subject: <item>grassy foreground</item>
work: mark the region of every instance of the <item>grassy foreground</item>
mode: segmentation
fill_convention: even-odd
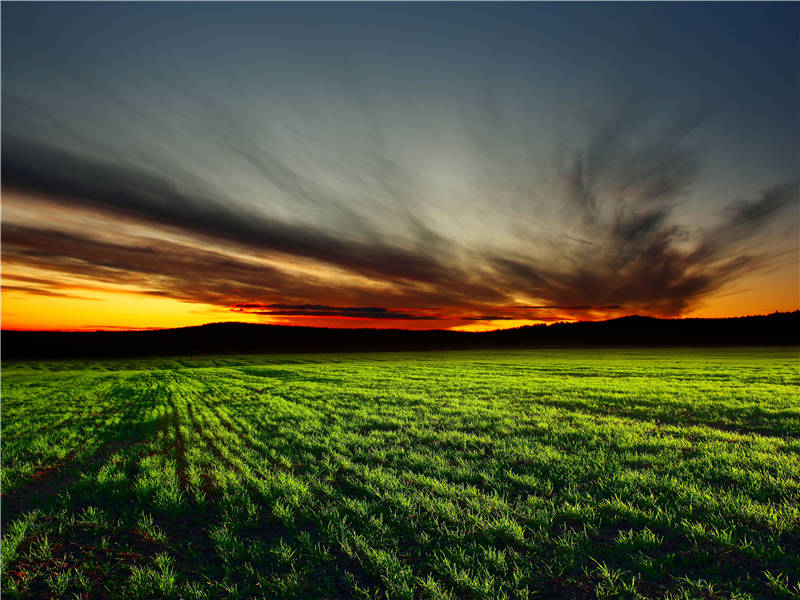
[[[796,349],[535,351],[283,356],[4,363],[2,374],[2,597],[68,598],[800,598],[800,365]]]

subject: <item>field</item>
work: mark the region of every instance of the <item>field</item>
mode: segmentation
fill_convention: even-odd
[[[2,371],[2,589],[4,598],[610,598],[800,598],[800,362],[795,349],[584,350],[226,357],[100,361],[5,362]]]

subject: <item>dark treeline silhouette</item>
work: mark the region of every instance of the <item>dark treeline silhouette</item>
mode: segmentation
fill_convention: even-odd
[[[223,323],[164,330],[72,332],[2,331],[2,359],[67,358],[92,358],[227,354],[435,350],[465,349],[526,348],[704,346],[753,346],[800,345],[800,311],[761,316],[715,319],[661,319],[633,316],[597,322],[558,323],[479,333],[438,330],[419,331],[395,329],[345,329],[230,323]]]

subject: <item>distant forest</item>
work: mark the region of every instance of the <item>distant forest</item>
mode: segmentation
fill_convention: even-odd
[[[417,331],[397,329],[346,329],[231,323],[221,323],[183,328],[137,331],[56,332],[2,331],[1,359],[73,358],[99,358],[153,356],[254,354],[265,353],[352,352],[516,348],[740,346],[800,345],[800,311],[759,316],[713,319],[662,319],[634,316],[596,322],[558,323],[479,333],[439,330]]]

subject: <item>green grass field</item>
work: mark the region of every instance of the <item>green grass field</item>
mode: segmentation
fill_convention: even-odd
[[[800,598],[800,362],[796,349],[766,349],[521,351],[238,357],[4,363],[2,371],[2,587],[4,598],[722,598]]]

